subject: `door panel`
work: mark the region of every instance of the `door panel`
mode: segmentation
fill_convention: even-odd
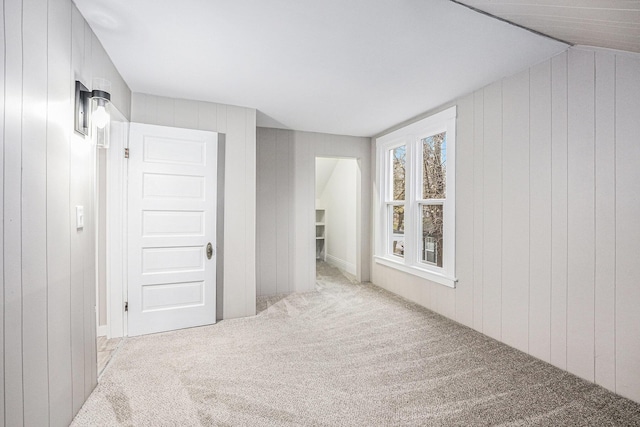
[[[206,161],[206,145],[202,142],[184,142],[178,147],[174,140],[163,138],[149,138],[145,140],[143,147],[144,149],[144,161],[153,163],[178,164],[204,165]]]
[[[173,308],[180,308],[204,305],[204,282],[188,282],[186,283],[174,283],[151,285],[143,287],[142,302],[142,312],[148,312]]]
[[[144,211],[142,221],[142,233],[143,237],[189,236],[202,236],[204,233],[204,225],[205,217],[204,212],[194,211]]]
[[[186,199],[203,200],[205,196],[204,192],[205,186],[205,182],[204,177],[184,175],[177,175],[153,173],[143,173],[143,198],[147,200],[157,198],[166,198],[175,200]]]
[[[142,274],[145,275],[157,273],[186,272],[184,271],[204,271],[205,265],[205,260],[204,247],[200,246],[192,247],[175,247],[153,248],[142,248]]]
[[[130,336],[152,333],[215,323],[216,264],[215,253],[209,260],[206,249],[209,242],[215,249],[217,133],[132,123],[130,136],[128,232],[129,238],[129,304],[128,323]]]

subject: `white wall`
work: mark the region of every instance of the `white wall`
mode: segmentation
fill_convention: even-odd
[[[214,131],[226,134],[224,165],[225,169],[224,184],[224,254],[216,254],[223,257],[224,284],[223,299],[223,317],[227,319],[254,315],[256,310],[256,154],[256,109],[134,93],[132,97],[132,122]]]
[[[372,267],[373,282],[448,317],[640,403],[640,285],[640,263],[636,262],[640,249],[640,199],[638,195],[640,176],[640,55],[582,48],[573,49],[458,100],[457,139],[457,197],[456,228],[457,286],[455,290],[376,264]]]
[[[316,158],[316,187],[315,185],[316,198],[318,202],[318,200],[322,194],[333,171],[339,159],[333,158],[319,157],[321,158]]]
[[[356,275],[356,232],[357,220],[356,213],[358,166],[355,159],[336,159],[336,163],[319,197],[319,206],[326,210],[327,225],[325,230],[327,262],[351,274]]]
[[[361,259],[361,265],[357,272],[364,282],[369,280],[370,264],[370,229],[371,195],[368,190],[371,181],[370,152],[370,138],[343,136],[266,128],[258,128],[258,229],[258,247],[257,258],[258,280],[258,295],[269,295],[314,290],[315,283],[315,157],[357,157],[361,175],[358,184],[361,197],[356,202],[356,214],[360,219],[356,232],[360,242],[356,247],[356,259]]]
[[[105,78],[112,83],[111,93],[114,105],[129,116],[130,92],[87,24],[70,0],[5,0],[0,13],[3,29],[0,33],[0,53],[5,71],[0,84],[0,198],[3,202],[0,218],[0,263],[2,270],[0,317],[0,426],[35,425],[67,426],[96,384],[95,297],[95,228],[94,215],[95,147],[91,140],[77,135],[73,130],[74,80],[82,80],[90,89],[93,78]],[[85,225],[81,231],[75,228],[75,205],[84,205]]]

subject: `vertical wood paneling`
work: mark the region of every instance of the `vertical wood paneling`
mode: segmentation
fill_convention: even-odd
[[[77,8],[72,7],[72,25],[71,34],[72,38],[71,55],[71,66],[74,79],[79,80],[89,88],[92,86],[91,59],[92,49],[91,30],[87,23],[85,22]]]
[[[227,106],[220,104],[216,104],[216,112],[217,120],[216,118],[217,127],[216,131],[222,133],[227,133]]]
[[[309,149],[310,156],[306,159],[309,167],[305,173],[304,182],[306,189],[303,204],[303,215],[306,225],[304,229],[306,255],[305,256],[307,265],[306,274],[304,281],[307,289],[311,290],[315,289],[316,270],[315,259],[315,175],[316,177],[315,167],[317,152],[327,152],[324,150],[331,150],[327,143],[329,139],[328,135],[314,133],[310,135],[311,143]],[[309,243],[313,241],[313,246]]]
[[[550,362],[550,344],[551,334],[550,330],[551,310],[551,214],[552,210],[551,189],[552,166],[551,123],[551,61],[545,61],[531,69],[530,78],[530,205],[530,246],[529,329],[528,334],[530,354],[545,361]]]
[[[196,129],[214,131],[217,129],[217,109],[216,104],[211,103],[207,102],[198,102],[198,124]]]
[[[277,165],[276,140],[277,134],[275,129],[261,129],[258,138],[258,152],[260,160],[258,164],[259,177],[258,182],[259,212],[257,224],[260,243],[259,250],[262,255],[259,262],[259,274],[258,279],[260,295],[274,295],[278,293],[277,284],[277,263],[278,259],[276,238],[277,234],[277,202],[274,196],[278,190],[276,181]]]
[[[144,123],[155,124],[159,124],[158,115],[158,97],[151,95],[141,95],[144,108],[144,119],[139,120],[135,118],[132,118],[132,121],[140,121]]]
[[[552,225],[551,270],[552,278],[551,311],[551,363],[562,369],[566,369],[567,330],[566,326],[567,306],[567,229],[568,225],[567,208],[567,169],[568,165],[567,140],[567,53],[552,58],[551,82],[552,92],[551,106],[552,126]]]
[[[484,151],[483,160],[484,170],[483,181],[484,185],[483,248],[483,332],[494,339],[501,339],[502,333],[501,327],[502,281],[501,267],[502,239],[502,97],[502,81],[485,88],[484,93]]]
[[[69,166],[71,171],[69,187],[70,201],[68,211],[72,213],[68,219],[71,232],[70,249],[70,258],[76,262],[71,262],[71,278],[70,291],[72,387],[73,414],[79,410],[84,400],[85,362],[84,327],[84,299],[85,295],[84,272],[85,256],[93,252],[87,253],[83,243],[87,235],[91,233],[89,221],[85,224],[85,228],[76,230],[75,206],[83,206],[85,217],[92,218],[90,208],[86,203],[83,193],[83,188],[91,183],[86,182],[89,176],[87,163],[92,160],[88,153],[88,148],[91,144],[90,139],[75,134],[71,134]],[[85,27],[82,17],[77,9],[72,8],[71,22],[72,26],[71,31],[72,46],[71,53],[71,65],[73,75],[90,89],[92,82],[91,75],[84,74],[83,60],[85,53],[85,42],[91,43],[91,39],[87,40],[84,33]]]
[[[503,81],[503,107],[502,206],[502,336],[504,342],[522,351],[528,352],[529,269],[529,89],[529,72],[525,71]]]
[[[66,425],[72,420],[72,393],[70,308],[70,237],[69,218],[71,214],[69,189],[70,183],[70,147],[72,111],[71,95],[73,90],[70,62],[71,54],[71,5],[64,0],[49,4],[48,40],[48,88],[47,166],[47,259],[49,296],[48,300],[49,370],[49,413],[51,425]]]
[[[472,94],[459,101],[457,109],[458,123],[456,134],[456,168],[459,168],[456,179],[456,262],[458,266],[456,273],[457,280],[456,291],[452,293],[455,297],[455,319],[459,322],[470,327],[473,327],[474,259],[474,247],[473,243],[474,231],[474,207],[473,182],[474,178],[473,157],[474,152],[473,139],[474,96]]]
[[[287,227],[288,233],[288,245],[289,257],[288,261],[289,279],[288,292],[292,292],[295,291],[295,281],[296,275],[295,262],[296,240],[295,233],[290,231],[295,230],[296,218],[296,206],[295,199],[291,198],[290,197],[289,204],[290,209],[289,214],[290,223]],[[289,180],[289,185],[288,194],[293,194],[295,197],[295,186],[296,170],[295,166],[296,152],[296,148],[294,144],[294,137],[292,132],[286,132],[287,134],[289,151],[288,155],[289,163],[289,168],[288,172]]]
[[[142,123],[148,123],[146,114],[148,109],[146,103],[146,94],[137,93],[133,93],[131,97],[131,121]]]
[[[96,312],[96,276],[97,278],[95,250],[97,246],[96,235],[96,221],[90,221],[86,240],[84,242],[85,253],[84,280],[83,323],[84,377],[82,404],[87,399],[97,384],[97,335]],[[85,186],[85,200],[90,201],[90,213],[92,218],[96,218],[96,212],[94,200],[94,193],[95,185]],[[90,168],[90,172],[94,178],[96,177],[95,162],[88,163]],[[90,146],[91,155],[90,159],[96,159],[96,150],[95,146]],[[95,256],[86,256],[90,254]]]
[[[465,114],[468,98],[458,100],[459,163],[457,185],[463,207],[469,194],[473,195],[473,226],[471,231],[465,219],[467,212],[457,212],[457,240],[462,246],[472,233],[473,259],[458,247],[457,274],[460,281],[453,305],[446,288],[377,264],[372,267],[375,283],[444,315],[462,321],[472,311],[474,328],[553,364],[640,402],[640,335],[636,329],[640,322],[640,289],[636,284],[640,266],[636,259],[640,249],[640,203],[636,194],[640,177],[640,59],[634,55],[574,48],[564,53],[473,94],[473,116]],[[464,282],[470,268],[473,272],[473,307],[466,307]],[[464,145],[466,129],[473,127],[473,157],[469,166]],[[467,168],[473,168],[473,182],[469,182]],[[455,314],[447,313],[454,306]]]
[[[245,261],[246,265],[244,269],[245,274],[244,285],[246,292],[244,300],[244,310],[242,316],[251,316],[256,314],[256,272],[255,268],[256,262],[256,190],[256,111],[249,109],[243,109],[242,113],[244,120],[244,136],[245,162],[244,167],[245,185],[242,190],[244,194],[251,195],[253,197],[245,197],[246,204],[245,209],[244,224],[245,236],[244,243],[246,256]]]
[[[77,412],[84,401],[84,368],[85,364],[84,343],[84,267],[86,254],[83,241],[90,232],[88,221],[83,229],[76,229],[76,219],[74,214],[77,206],[83,206],[85,217],[91,218],[90,208],[82,196],[82,188],[84,183],[80,178],[88,176],[86,161],[87,157],[87,147],[91,144],[87,140],[75,134],[71,138],[69,163],[71,172],[70,179],[70,204],[67,210],[72,213],[68,219],[71,234],[70,247],[70,258],[75,261],[71,263],[70,305],[71,349],[71,362],[73,405],[73,413]]]
[[[483,266],[484,252],[483,248],[484,224],[483,220],[484,212],[484,138],[484,90],[479,90],[474,93],[474,106],[473,129],[474,134],[473,143],[474,150],[473,155],[473,198],[474,202],[473,239],[473,270],[474,274],[473,281],[474,285],[473,298],[473,328],[481,332],[483,331]]]
[[[47,34],[43,31],[23,31],[23,50],[29,53],[23,57],[23,64],[22,171],[22,304],[29,312],[23,314],[22,345],[24,392],[24,425],[46,425],[48,421],[48,398],[47,323],[47,275],[46,252],[46,135],[46,106],[41,99],[42,94],[47,92]],[[47,0],[25,0],[23,6],[23,29],[46,28],[47,22]]]
[[[595,382],[611,390],[615,390],[615,261],[616,257],[615,238],[615,198],[616,194],[615,183],[615,55],[598,51],[596,55],[595,80],[595,229],[595,249]]]
[[[308,134],[296,135],[294,140],[295,152],[295,159],[294,163],[295,171],[294,187],[295,213],[296,220],[294,227],[295,245],[294,254],[295,258],[293,263],[295,271],[294,278],[295,291],[308,291],[312,289],[309,281],[309,269],[311,268],[309,260],[307,239],[309,239],[308,228],[312,226],[311,220],[307,216],[308,206],[307,208],[309,187],[308,178],[310,168],[315,169],[310,160],[313,156],[310,151],[311,144],[306,139]]]
[[[433,307],[433,286],[429,285],[425,286],[423,281],[416,277],[414,282],[418,287],[419,297],[422,305],[429,308]],[[388,270],[386,267],[382,267],[387,271]]]
[[[290,255],[289,248],[289,224],[291,224],[292,210],[290,169],[291,165],[289,155],[292,148],[290,145],[290,132],[279,130],[275,130],[276,135],[275,143],[276,192],[275,196],[276,212],[276,226],[275,230],[276,250],[276,294],[285,294],[291,292],[289,264]]]
[[[637,223],[640,216],[640,199],[638,195],[638,184],[640,180],[640,120],[640,59],[618,55],[616,62],[616,88],[615,92],[616,112],[616,152],[616,192],[615,196],[616,216],[616,272],[615,276],[616,316],[616,392],[640,403],[640,334],[638,330],[640,323],[640,288],[638,284],[639,270],[637,256],[640,252],[640,228]]]
[[[1,71],[0,76],[0,200],[3,200],[3,205],[0,209],[0,271],[4,272],[4,185],[5,181],[4,176],[5,127],[5,73]],[[0,399],[0,427],[5,427],[5,384],[4,361],[5,356],[4,337],[4,300],[4,273],[0,275],[0,306],[0,339],[0,368]],[[2,59],[3,71],[6,63],[5,48],[5,31],[0,31],[0,56]],[[4,25],[5,21],[4,8],[0,8],[0,22]]]
[[[95,264],[95,256],[85,256],[84,259],[86,264],[84,272],[84,348],[84,399],[86,399],[97,384],[97,342],[96,315],[94,307],[96,303],[95,288]],[[98,52],[94,52],[95,36],[88,24],[82,17],[77,8],[72,7],[74,20],[77,16],[84,25],[84,54],[80,59],[80,65],[73,60],[75,67],[79,66],[83,76],[102,75],[93,71],[94,65],[94,57],[102,54],[106,63],[113,69],[112,65],[103,49]],[[112,96],[115,108],[124,108],[121,112],[128,116],[130,112],[130,91],[118,74],[117,80],[113,80],[114,76],[110,74]],[[95,232],[87,231],[85,242],[85,254],[93,254],[97,247],[95,241]],[[83,177],[78,178],[87,183],[84,187],[85,195],[84,201],[91,201],[93,207],[94,191],[98,188]],[[86,161],[91,167],[91,173],[94,183],[97,176],[95,169],[96,161],[95,146]],[[73,30],[72,39],[81,38],[79,27],[77,31]],[[88,221],[88,226],[95,227],[95,221]],[[91,210],[89,218],[96,218]],[[115,134],[110,137],[115,139]]]
[[[0,148],[0,197],[3,201],[0,224],[2,277],[0,313],[0,348],[0,425],[68,425],[96,383],[95,334],[95,245],[93,215],[95,151],[91,143],[73,134],[73,82],[76,77],[90,85],[92,67],[108,69],[116,104],[122,104],[129,110],[129,91],[102,49],[92,49],[94,36],[76,8],[67,0],[13,0],[6,3],[0,12],[3,29],[0,35],[3,68],[0,95]],[[71,256],[71,224],[77,202],[85,205],[85,236],[74,239],[74,257]],[[73,293],[71,286],[71,270],[75,272]],[[79,143],[70,151],[71,140]]]
[[[240,284],[245,284],[245,261],[243,257],[236,257],[231,254],[245,254],[245,217],[246,202],[244,197],[233,196],[237,194],[244,194],[245,180],[244,157],[246,156],[244,138],[245,133],[244,110],[238,107],[227,106],[226,110],[227,114],[227,129],[225,169],[226,173],[225,182],[226,187],[225,192],[227,196],[225,200],[225,253],[232,256],[225,256],[224,265],[225,282]],[[225,289],[224,295],[225,303],[224,313],[226,318],[240,317],[244,316],[246,291],[245,286],[233,286]],[[226,233],[229,229],[238,231],[235,238]]]
[[[175,110],[174,106],[175,100],[171,98],[163,97],[156,97],[157,113],[156,120],[155,124],[167,126],[175,126]]]
[[[85,256],[84,285],[84,314],[83,318],[84,326],[84,338],[83,342],[84,350],[84,392],[82,402],[86,400],[97,385],[97,346],[96,299],[96,256]],[[85,254],[94,254],[97,246],[96,235],[96,222],[91,220],[90,224],[91,232],[85,242]],[[86,200],[91,200],[91,211],[92,218],[96,218],[96,214],[95,203],[93,203],[93,191],[95,186],[85,188],[86,196]],[[89,164],[91,168],[93,177],[96,178],[95,162]],[[92,146],[92,159],[96,156],[96,147]]]
[[[594,267],[595,259],[594,232],[595,228],[594,207],[594,128],[595,124],[594,115],[594,53],[586,51],[570,50],[568,60],[568,160],[568,289],[567,312],[567,369],[586,379],[594,380]]]
[[[4,219],[6,226],[4,230],[4,339],[5,351],[4,355],[5,385],[5,424],[10,426],[23,424],[23,413],[22,312],[21,229],[22,225],[21,210],[21,196],[22,184],[21,177],[22,155],[22,58],[22,2],[17,0],[4,1],[5,18],[4,27],[6,47],[5,78],[5,130],[4,179],[5,183],[4,194]]]
[[[175,112],[174,126],[182,128],[195,129],[198,127],[199,119],[199,103],[180,99],[176,99],[174,104]]]
[[[293,223],[293,199],[292,195],[293,181],[291,169],[293,164],[291,138],[292,131],[278,129],[258,128],[257,140],[258,152],[258,199],[257,212],[258,236],[260,240],[257,257],[258,273],[257,281],[260,285],[258,289],[258,295],[267,295],[284,294],[292,292],[293,281],[291,272],[292,266],[290,259],[290,242],[292,234],[289,229]]]
[[[451,288],[438,285],[434,283],[433,286],[437,286],[441,290],[440,303],[441,309],[441,313],[445,316],[450,318],[455,319],[456,307],[455,290]]]
[[[257,209],[261,211],[264,203],[266,203],[264,192],[262,190],[263,171],[265,167],[265,162],[261,160],[265,156],[264,152],[266,144],[263,141],[268,138],[268,132],[259,129],[257,132],[257,140],[256,149],[258,161],[256,166],[257,180],[257,188],[256,193],[257,205]],[[267,228],[265,219],[262,215],[258,215],[256,222],[256,249],[258,252],[262,252],[262,245],[265,238],[264,231]],[[262,266],[263,262],[261,257],[258,257],[256,264],[257,278],[256,283],[257,293],[259,296],[263,294]]]

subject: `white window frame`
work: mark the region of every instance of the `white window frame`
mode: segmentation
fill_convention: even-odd
[[[385,253],[391,259],[401,263],[406,255],[407,244],[406,239],[406,229],[404,235],[404,257],[393,254],[393,247],[392,229],[389,227],[392,214],[391,212],[394,206],[404,206],[405,216],[404,222],[406,227],[407,221],[407,203],[409,191],[409,180],[406,174],[409,168],[405,166],[405,200],[393,200],[393,182],[392,184],[393,171],[392,156],[390,154],[391,150],[405,145],[404,140],[390,142],[384,155],[386,157],[384,161],[385,173],[392,179],[384,181],[386,187],[384,190],[385,197],[384,202],[386,214],[386,220],[384,225],[385,229],[386,243],[386,248]],[[405,165],[410,161],[411,157],[407,145],[405,153]]]
[[[376,139],[376,183],[378,203],[375,221],[375,248],[374,259],[376,263],[397,269],[455,289],[456,280],[455,275],[455,163],[456,119],[457,111],[455,106],[399,129]],[[422,197],[422,139],[442,132],[446,132],[447,153],[446,168],[446,198],[425,201]],[[404,258],[391,254],[390,217],[390,206],[399,203],[392,200],[392,174],[390,150],[406,144],[405,190],[404,211],[405,216],[404,243]],[[422,243],[422,236],[420,209],[424,204],[443,204],[443,267],[422,262],[420,258]]]

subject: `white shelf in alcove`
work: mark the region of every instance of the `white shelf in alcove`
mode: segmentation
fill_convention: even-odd
[[[315,222],[316,228],[315,232],[316,242],[316,259],[318,259],[326,261],[326,244],[327,242],[325,233],[326,227],[326,210],[322,209],[316,208],[315,215]]]

